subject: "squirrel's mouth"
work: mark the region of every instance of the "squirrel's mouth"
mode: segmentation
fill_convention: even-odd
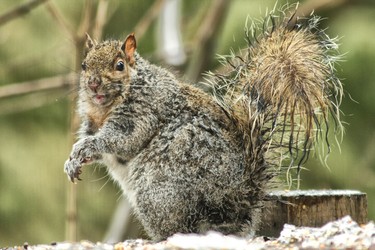
[[[108,99],[106,95],[101,94],[97,94],[93,96],[93,99],[94,103],[95,103],[99,105],[105,105],[107,103]]]

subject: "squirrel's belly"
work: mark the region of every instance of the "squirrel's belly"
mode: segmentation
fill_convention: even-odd
[[[127,165],[127,161],[113,154],[103,154],[103,162],[107,167],[108,171],[112,177],[115,182],[120,186],[123,192],[128,199],[130,203],[134,206],[136,201],[136,197],[134,189],[130,183],[129,165],[128,167]]]

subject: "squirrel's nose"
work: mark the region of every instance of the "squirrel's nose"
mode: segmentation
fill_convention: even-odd
[[[100,79],[95,77],[96,78],[90,78],[88,82],[88,86],[92,91],[96,92],[101,83],[101,80]]]

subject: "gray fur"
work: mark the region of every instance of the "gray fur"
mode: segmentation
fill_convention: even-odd
[[[136,214],[141,221],[147,233],[154,239],[163,239],[176,232],[203,232],[209,230],[215,230],[227,233],[251,233],[258,223],[256,214],[260,205],[259,200],[252,201],[253,188],[249,183],[240,136],[231,120],[211,98],[202,91],[181,83],[167,71],[150,64],[136,54],[135,67],[129,70],[131,79],[128,86],[124,82],[115,98],[121,99],[116,105],[110,106],[108,117],[100,129],[90,123],[87,114],[93,104],[89,97],[85,72],[82,72],[79,108],[83,121],[78,142],[74,145],[70,158],[65,164],[65,172],[73,179],[78,176],[82,165],[96,161],[104,163],[115,181],[119,184],[130,201]],[[100,45],[96,49],[99,53],[107,45]],[[95,52],[91,50],[87,57],[92,56],[96,61]],[[110,46],[119,46],[120,43],[112,42]],[[92,79],[93,70],[88,78]]]
[[[259,72],[256,67],[250,67],[252,60],[259,57],[241,59],[241,64],[233,69],[233,75],[223,76],[218,74],[211,78],[216,93],[212,96],[188,84],[183,83],[167,70],[154,66],[134,52],[137,43],[132,33],[123,43],[119,41],[106,41],[100,44],[90,43],[81,74],[78,110],[82,120],[78,141],[74,145],[70,157],[65,163],[64,169],[72,181],[79,178],[82,166],[94,162],[100,162],[106,165],[113,179],[120,185],[149,236],[157,241],[176,233],[204,232],[214,230],[227,234],[253,235],[260,221],[260,213],[270,181],[278,171],[273,167],[275,162],[282,162],[285,157],[279,152],[288,148],[292,155],[291,140],[276,139],[285,133],[285,128],[294,126],[294,115],[296,103],[305,102],[294,90],[269,97],[268,89],[259,88],[259,94],[252,85],[254,81],[262,87],[267,79],[276,79],[271,90],[277,87],[287,91],[291,77],[280,78],[278,70]],[[308,54],[299,55],[294,46],[306,41],[318,44],[309,29],[294,30],[281,25],[274,27],[271,36],[265,35],[255,47],[249,47],[250,52],[259,52],[260,45],[273,41],[270,37],[280,35],[280,44],[271,42],[270,48],[261,55],[272,59],[273,52],[284,46],[286,57],[290,51],[297,54],[289,67],[280,66],[287,76],[300,72],[316,71],[324,78],[331,79],[324,65],[325,56],[320,56],[322,48],[318,46]],[[284,116],[291,115],[292,119],[281,119],[280,128],[273,125],[279,118],[278,105],[272,102],[276,99],[290,98],[296,101],[286,106]],[[296,87],[304,93],[307,88],[317,92],[329,80],[317,82],[312,78],[307,87],[303,82]],[[298,59],[306,57],[313,58],[317,65],[313,70]],[[302,112],[313,130],[312,120],[319,114],[311,112]],[[323,95],[319,104],[323,110],[330,109],[327,95]],[[230,88],[225,92],[220,91],[220,81]],[[293,40],[293,47],[281,44],[286,39]],[[304,140],[312,143],[314,138],[307,136]],[[308,106],[316,106],[317,102],[311,101]],[[294,36],[301,40],[294,43]]]

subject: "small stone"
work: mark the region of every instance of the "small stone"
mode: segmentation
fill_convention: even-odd
[[[124,249],[124,244],[122,243],[117,243],[116,245],[115,243],[114,249],[117,250],[124,250],[125,248]]]

